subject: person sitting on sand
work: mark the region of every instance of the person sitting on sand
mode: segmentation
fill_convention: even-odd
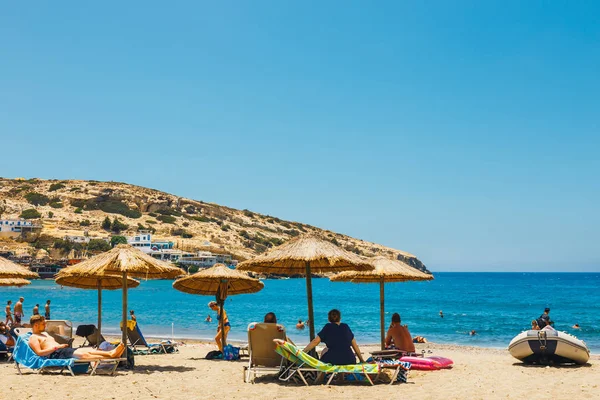
[[[580,329],[579,323],[578,325],[577,323],[573,325],[572,328],[575,329]]]
[[[422,336],[415,336],[413,339],[413,343],[426,343],[428,342],[427,339]]]
[[[263,322],[266,323],[277,323],[277,319],[275,313],[273,312],[268,312],[264,317]]]
[[[540,328],[538,324],[537,320],[532,320],[531,323],[531,330],[540,330]]]
[[[32,330],[32,334],[29,340],[29,345],[34,352],[39,356],[43,357],[47,357],[51,359],[68,359],[73,358],[87,360],[97,360],[109,358],[119,358],[123,353],[125,349],[125,345],[121,342],[113,351],[102,351],[89,348],[79,348],[75,349],[66,344],[60,344],[56,342],[52,336],[45,332],[46,326],[46,321],[44,317],[40,315],[35,315],[30,318],[30,323]]]
[[[329,323],[327,323],[312,341],[304,348],[304,352],[308,353],[323,341],[327,346],[321,354],[321,361],[335,365],[341,365],[356,364],[355,353],[361,363],[365,362],[363,358],[358,345],[350,328],[347,324],[341,322],[341,312],[336,309],[332,309],[328,314]]]
[[[296,329],[301,330],[305,328],[305,324],[303,323],[301,319],[299,319],[297,324],[296,325]]]
[[[415,347],[412,338],[408,329],[407,325],[401,325],[401,316],[397,313],[393,313],[391,320],[391,324],[387,332],[385,340],[385,344],[386,348],[393,349],[391,348],[401,350],[407,352],[415,352]]]
[[[223,332],[226,340],[231,327],[228,317],[224,309],[223,312]],[[221,329],[221,324],[218,324],[217,329],[217,333],[215,337],[215,340],[220,351],[223,352],[222,334]],[[207,304],[209,308],[217,313],[217,321],[220,321],[221,315],[221,309],[215,301],[212,301]]]

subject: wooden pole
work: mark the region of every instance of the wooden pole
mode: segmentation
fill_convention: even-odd
[[[219,306],[219,320],[221,335],[221,342],[223,351],[226,344],[226,339],[224,329],[224,306],[225,300],[227,296],[227,287],[228,283],[227,280],[221,280],[217,294],[217,302]]]
[[[382,277],[380,281],[380,318],[381,340],[381,350],[385,350],[385,337],[384,326],[385,322],[384,321],[385,317],[384,296],[384,278]]]
[[[306,262],[305,268],[306,278],[307,297],[308,307],[309,328],[310,342],[315,338],[314,319],[313,305],[312,292],[311,271],[310,262]]]
[[[102,314],[101,316],[102,304],[102,286],[101,279],[97,279],[98,300],[98,325],[97,338],[96,342],[98,347],[100,344],[101,330]]]
[[[127,273],[125,270],[122,275],[122,281],[123,279],[122,286],[123,293],[122,310],[122,342],[127,345],[127,310],[128,306],[127,301],[128,303],[127,295],[128,297],[127,288]]]
[[[224,313],[224,300],[220,300],[219,305],[220,303],[220,327],[221,331],[222,347],[223,351],[226,344],[225,340],[224,323],[223,317]]]

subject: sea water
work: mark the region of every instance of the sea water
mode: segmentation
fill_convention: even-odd
[[[540,316],[546,306],[551,308],[551,317],[557,329],[568,332],[586,341],[594,353],[600,351],[600,273],[435,273],[435,280],[428,282],[389,283],[385,285],[385,318],[387,327],[393,312],[398,312],[413,335],[421,335],[434,342],[504,348],[517,333],[530,327],[531,320]],[[141,328],[145,336],[205,339],[213,338],[217,327],[216,314],[206,306],[214,297],[185,294],[172,288],[172,281],[142,281],[139,287],[129,291],[129,308],[134,310]],[[289,336],[298,343],[307,343],[308,329],[300,330],[294,329],[298,319],[307,319],[306,284],[302,279],[264,280],[264,290],[255,294],[229,296],[225,306],[232,327],[229,339],[244,340],[247,336],[246,329],[250,322],[261,321],[266,312],[275,312],[280,323],[286,326]],[[316,332],[327,322],[327,312],[334,307],[341,311],[343,322],[348,323],[360,344],[379,343],[380,332],[379,307],[379,285],[330,282],[327,278],[313,278],[313,296]],[[0,288],[0,301],[3,306],[9,298],[15,304],[19,296],[23,296],[25,315],[30,316],[34,304],[39,303],[41,314],[46,300],[51,299],[52,319],[70,319],[74,325],[97,323],[97,291],[61,287],[52,281],[37,280],[22,288]],[[103,291],[103,334],[117,334],[121,313],[121,291]],[[211,315],[213,322],[205,322],[206,315]],[[571,329],[576,322],[582,329]],[[478,332],[475,336],[468,335],[471,330]],[[439,316],[440,309],[445,317]]]

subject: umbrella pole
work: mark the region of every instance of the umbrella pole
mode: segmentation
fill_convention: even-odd
[[[123,272],[122,281],[123,298],[122,303],[122,341],[125,345],[127,342],[127,306],[128,308],[127,301],[128,303],[127,294],[128,296],[127,289],[127,272],[125,271]]]
[[[100,345],[101,327],[102,315],[101,317],[102,301],[102,288],[101,279],[97,279],[98,299],[98,325],[97,338],[96,342],[98,347]]]
[[[380,283],[380,318],[381,340],[381,350],[385,350],[385,343],[384,322],[384,316],[385,312],[384,301],[384,282],[383,278],[381,278]]]
[[[221,336],[221,342],[223,351],[226,344],[225,341],[224,322],[223,320],[224,310],[224,300],[221,300],[220,303],[220,310],[219,308],[220,318],[219,320],[220,324]]]
[[[311,272],[310,263],[306,262],[305,270],[306,276],[307,299],[308,303],[309,332],[310,338],[310,342],[315,338],[314,319],[312,291]]]

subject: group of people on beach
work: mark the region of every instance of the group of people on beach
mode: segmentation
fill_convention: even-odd
[[[16,327],[23,326],[23,322],[24,314],[23,309],[24,297],[20,297],[16,304],[14,306],[14,310],[11,309],[12,305],[12,300],[8,300],[5,309],[5,319],[4,324],[9,327]],[[46,319],[50,319],[50,308],[51,300],[47,300],[47,301],[44,307],[45,311],[44,316]],[[32,315],[40,315],[39,311],[40,305],[36,303],[32,311]]]
[[[328,312],[328,322],[317,334],[315,338],[304,348],[304,352],[310,353],[320,342],[326,345],[320,356],[321,361],[335,365],[355,364],[356,360],[355,355],[361,363],[365,361],[351,329],[347,324],[341,322],[341,312],[335,308]],[[396,349],[407,352],[415,352],[414,342],[426,343],[426,339],[419,337],[423,341],[417,341],[412,338],[407,325],[402,325],[399,313],[393,313],[385,340],[386,349]],[[220,308],[217,302],[212,301],[207,304],[209,308],[217,313],[217,320],[223,319],[223,332],[219,323],[215,338],[219,351],[223,352],[222,336],[226,338],[231,328],[230,322],[226,312]],[[277,323],[277,318],[274,312],[268,312],[263,319],[263,323]],[[296,327],[301,330],[309,321],[299,320]]]

